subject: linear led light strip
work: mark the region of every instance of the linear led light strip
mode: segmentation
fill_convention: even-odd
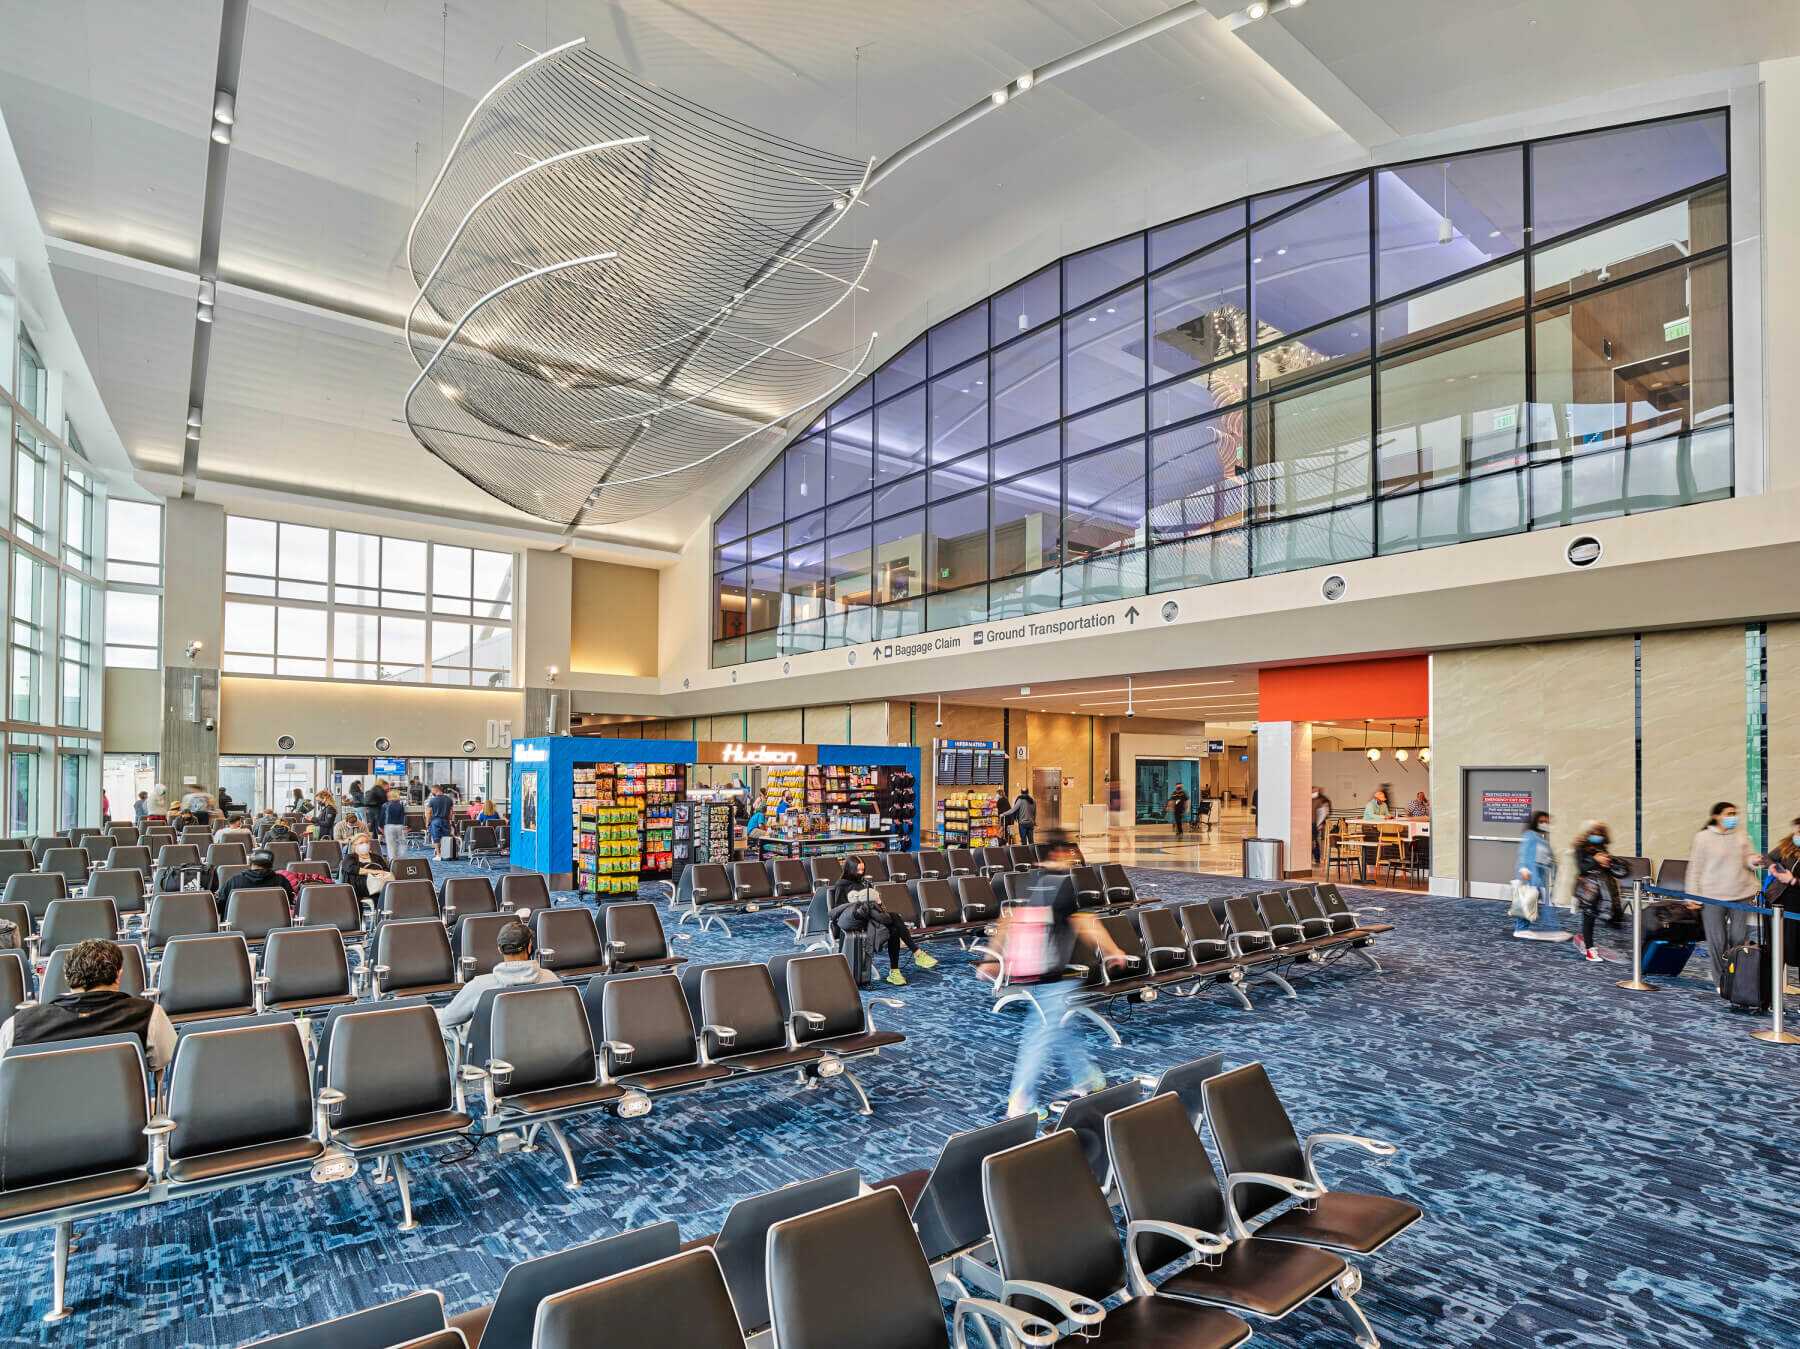
[[[1046,691],[1029,695],[1010,695],[1003,697],[1002,701],[1039,701],[1046,698],[1068,697],[1091,698],[1095,695],[1131,691],[1123,687],[1067,691]],[[1230,679],[1223,679],[1153,686],[1146,686],[1146,691],[1153,692],[1174,689],[1227,685],[1236,683]],[[1217,697],[1225,695],[1201,695],[1208,697]]]

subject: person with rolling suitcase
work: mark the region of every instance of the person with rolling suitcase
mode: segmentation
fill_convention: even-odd
[[[457,843],[452,826],[452,800],[441,784],[432,787],[427,806],[427,835],[430,848],[440,860],[454,860],[457,854]]]

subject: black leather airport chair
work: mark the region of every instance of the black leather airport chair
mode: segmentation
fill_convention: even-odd
[[[1274,939],[1278,947],[1285,952],[1306,953],[1326,951],[1342,943],[1341,939],[1333,937],[1328,930],[1322,933],[1310,932],[1293,909],[1284,890],[1260,892],[1255,898],[1256,910],[1262,921],[1261,925]]]
[[[1131,1291],[1137,1296],[1159,1295],[1202,1306],[1220,1307],[1256,1320],[1279,1321],[1313,1298],[1330,1290],[1359,1345],[1379,1343],[1353,1298],[1361,1282],[1340,1256],[1311,1246],[1229,1235],[1226,1200],[1205,1148],[1174,1095],[1152,1099],[1110,1115],[1105,1124],[1107,1146],[1127,1220],[1126,1241]],[[1147,1274],[1191,1254],[1202,1259],[1155,1286]]]
[[[1224,900],[1228,925],[1222,930],[1230,957],[1244,970],[1245,982],[1266,982],[1274,984],[1288,997],[1297,997],[1292,986],[1276,968],[1290,964],[1295,954],[1282,950],[1271,933],[1266,930],[1254,898],[1250,896],[1234,896]],[[1182,909],[1184,926],[1192,933],[1206,930],[1204,921],[1196,913],[1190,922],[1189,905]]]
[[[35,944],[38,921],[27,904],[15,901],[0,901],[0,919],[11,922],[15,925],[21,945],[28,948]]]
[[[730,1076],[731,1069],[705,1062],[679,978],[672,974],[610,976],[589,982],[590,993],[598,987],[603,1037],[597,1045],[607,1078],[625,1088],[653,1096],[694,1088]],[[588,998],[591,1022],[593,998]]]
[[[362,905],[352,887],[346,884],[326,883],[305,885],[300,888],[295,911],[295,925],[300,927],[315,926],[333,926],[341,933],[346,946],[357,952],[360,961],[366,958],[366,933]]]
[[[250,955],[242,936],[217,932],[212,935],[177,937],[166,943],[157,972],[157,999],[175,1026],[217,1018],[252,1015],[258,1012]]]
[[[499,912],[499,904],[491,881],[488,877],[464,876],[450,878],[445,881],[441,892],[443,917],[445,924],[452,926],[462,917],[468,914]]]
[[[784,924],[793,932],[795,945],[807,950],[821,949],[828,950],[836,949],[837,937],[832,931],[830,917],[833,895],[832,888],[818,885],[807,898],[792,905],[793,916],[783,919]]]
[[[334,840],[328,839],[314,839],[307,842],[304,860],[324,863],[335,870],[342,863],[342,846]]]
[[[501,841],[499,832],[494,825],[471,824],[464,835],[465,848],[464,855],[474,865],[490,867],[496,862],[505,860],[507,850]]]
[[[64,899],[51,901],[40,923],[36,941],[36,954],[41,958],[59,949],[90,939],[118,940],[119,924],[116,907],[110,899]]]
[[[41,922],[51,902],[68,898],[69,892],[66,880],[60,873],[27,872],[8,877],[0,898],[9,903],[23,903],[28,907],[34,919]]]
[[[667,936],[655,905],[647,900],[604,905],[605,938],[608,968],[615,971],[670,968],[685,963],[686,957],[671,955]],[[679,939],[688,940],[684,934]]]
[[[1197,1132],[1205,1115],[1204,1082],[1224,1072],[1224,1052],[1217,1052],[1198,1059],[1174,1065],[1164,1070],[1153,1086],[1152,1095],[1174,1094],[1179,1100],[1192,1128]]]
[[[1687,859],[1679,859],[1665,858],[1660,861],[1657,868],[1655,880],[1655,887],[1685,893],[1686,885]]]
[[[948,1349],[943,1309],[932,1272],[899,1194],[883,1189],[779,1222],[770,1230],[767,1243],[768,1300],[775,1341],[785,1349],[834,1349],[841,1345],[873,1343],[863,1328],[879,1325],[881,1349]],[[972,1327],[982,1343],[994,1343],[991,1328],[998,1328],[1001,1343],[1036,1347],[1056,1343],[1055,1326],[1035,1315],[1018,1311],[996,1300],[963,1296],[954,1303],[955,1344],[970,1345]],[[874,1283],[859,1275],[858,1270],[881,1269],[883,1277]]]
[[[152,880],[157,889],[163,888],[165,875],[187,868],[198,868],[201,862],[200,851],[196,845],[185,843],[163,844],[157,851]]]
[[[215,867],[228,864],[247,864],[247,849],[243,844],[235,842],[214,842],[208,846],[205,858],[206,865]]]
[[[523,909],[531,912],[552,907],[553,901],[544,875],[536,872],[512,872],[501,875],[497,891],[500,909],[511,912]]]
[[[482,1133],[545,1131],[566,1167],[566,1189],[580,1188],[580,1176],[566,1137],[557,1121],[617,1106],[628,1114],[644,1111],[624,1101],[627,1090],[600,1077],[594,1042],[580,992],[574,986],[545,985],[496,989],[485,995],[471,1022],[464,1075],[482,1081],[487,1111],[482,1121]]]
[[[311,1090],[311,1073],[300,1028],[291,1018],[273,1016],[221,1027],[199,1026],[181,1035],[167,1077],[167,1117],[174,1122],[167,1139],[166,1163],[158,1167],[159,1177],[167,1179],[172,1197],[189,1188],[249,1183],[311,1168],[325,1148],[315,1135],[315,1105]]]
[[[428,858],[420,857],[390,859],[390,873],[394,881],[413,881],[422,880],[430,884],[433,879],[431,864]]]
[[[696,1027],[702,1026],[705,1020],[701,1001],[701,983],[705,973],[713,969],[747,963],[741,959],[710,962],[690,962],[683,965],[675,972],[681,981],[684,997],[687,1001],[691,1020]]]
[[[767,869],[761,861],[738,861],[731,865],[730,876],[733,901],[740,906],[774,904],[773,881]]]
[[[702,967],[698,982],[702,1047],[708,1060],[739,1072],[764,1072],[815,1066],[825,1057],[822,1048],[795,1045],[767,966],[760,963],[732,963]]]
[[[31,982],[24,952],[20,950],[0,950],[0,1024],[10,1018],[19,1006],[33,1002]]]
[[[935,933],[948,928],[965,929],[961,904],[950,881],[940,878],[917,878],[906,883],[903,888],[907,890],[921,930]]]
[[[0,878],[10,879],[14,875],[33,873],[35,860],[29,852],[22,849],[9,849],[0,852]]]
[[[520,1262],[507,1269],[493,1303],[451,1316],[450,1326],[464,1334],[470,1349],[531,1349],[538,1306],[547,1298],[674,1255],[681,1249],[677,1224],[671,1220],[645,1226],[566,1250]]]
[[[884,859],[888,880],[903,883],[919,879],[922,875],[922,867],[917,854],[906,852],[892,852],[884,854],[873,854]]]
[[[1014,870],[1010,854],[1006,847],[983,847],[978,850],[978,869],[980,873],[992,877]]]
[[[135,1036],[108,1036],[82,1041],[16,1046],[0,1059],[0,1137],[5,1140],[5,1166],[0,1169],[0,1234],[54,1224],[55,1238],[53,1303],[46,1320],[59,1320],[70,1314],[65,1293],[73,1224],[132,1203],[151,1192],[149,1087],[142,1046]]]
[[[120,977],[120,991],[136,996],[143,996],[148,986],[146,966],[141,948],[134,944],[126,943],[119,946],[123,958]],[[70,992],[64,971],[70,947],[65,946],[51,953],[39,980],[38,1001],[49,1002]]]
[[[1251,1326],[1233,1314],[1156,1295],[1129,1295],[1130,1273],[1109,1206],[1072,1133],[1061,1131],[984,1159],[983,1191],[993,1231],[1003,1301],[1060,1324],[1072,1324],[1071,1345],[1092,1341],[1123,1346],[1180,1346],[1184,1349],[1230,1349],[1250,1338]],[[1128,1293],[1127,1300],[1108,1311],[1101,1304],[1119,1293]]]
[[[1372,951],[1374,935],[1355,927],[1353,915],[1332,916],[1325,911],[1313,887],[1300,887],[1287,891],[1286,896],[1307,934],[1317,940],[1325,940],[1327,935],[1337,944],[1335,955],[1353,955],[1364,961],[1376,972],[1382,972],[1382,967]]]
[[[809,901],[814,891],[813,879],[804,862],[798,859],[776,859],[770,865],[773,897],[776,902],[802,907]]]
[[[1157,974],[1153,968],[1150,953],[1130,915],[1123,913],[1104,913],[1095,919],[1127,959],[1122,967],[1111,966],[1094,958],[1093,963],[1099,970],[1102,986],[1117,996],[1126,992],[1138,993],[1148,1000],[1154,1000],[1156,988],[1171,981]]]
[[[1085,908],[1104,907],[1110,903],[1106,897],[1106,888],[1097,868],[1081,865],[1070,868],[1069,875],[1075,887],[1079,906]]]
[[[1002,905],[989,880],[983,876],[966,874],[955,877],[955,883],[963,921],[967,923],[980,923],[996,921],[1000,916]]]
[[[1323,883],[1314,887],[1314,893],[1322,909],[1337,929],[1355,928],[1370,936],[1385,934],[1394,930],[1394,925],[1368,921],[1361,915],[1349,909],[1335,884]]]
[[[1123,865],[1116,863],[1103,863],[1097,868],[1102,885],[1104,902],[1108,904],[1135,904],[1139,902],[1139,897],[1134,885]]]
[[[1301,886],[1285,890],[1282,896],[1295,918],[1300,924],[1303,935],[1310,940],[1317,940],[1338,934],[1342,931],[1321,908],[1311,886]]]
[[[915,854],[922,879],[948,879],[952,873],[952,868],[948,857],[943,850],[921,850]]]
[[[143,915],[146,911],[146,894],[143,875],[134,869],[125,868],[117,869],[108,868],[95,871],[90,874],[84,894],[86,898],[107,898],[112,900],[122,916]]]
[[[604,1327],[609,1340],[620,1345],[678,1345],[685,1349],[744,1349],[745,1343],[727,1285],[714,1252],[702,1246],[544,1298],[538,1305],[532,1349],[594,1349],[597,1327]]]
[[[288,840],[271,840],[261,846],[270,853],[272,862],[276,869],[288,869],[301,860],[301,844]]]
[[[606,951],[592,911],[583,906],[568,906],[561,908],[540,910],[532,915],[531,925],[536,945],[535,955],[541,966],[556,973],[565,980],[582,980],[607,971]]]
[[[879,1053],[882,1048],[904,1043],[907,1038],[900,1032],[875,1030],[847,961],[839,954],[801,955],[786,962],[787,1012],[795,1043],[823,1050],[839,1063]],[[822,1062],[820,1076],[844,1076],[858,1095],[862,1115],[873,1113],[865,1092],[849,1069],[833,1072]],[[893,998],[875,997],[869,1003],[898,1008],[905,1004]]]
[[[678,919],[678,926],[692,919],[698,922],[703,932],[715,922],[729,935],[729,930],[717,915],[721,909],[730,910],[736,903],[731,874],[722,863],[694,863],[683,869],[677,882],[674,904],[685,909]]]
[[[851,854],[863,864],[864,871],[871,883],[879,883],[889,879],[888,859],[886,853],[865,851]]]
[[[1196,961],[1202,963],[1228,958],[1236,954],[1208,901],[1196,901],[1177,905],[1176,909],[1186,942]]]
[[[257,984],[262,1010],[307,1015],[333,1007],[356,1002],[358,997],[341,934],[331,926],[277,929],[268,934]]]
[[[458,920],[454,937],[458,968],[465,982],[479,975],[491,972],[495,966],[507,958],[499,949],[497,943],[498,935],[504,927],[519,921],[511,912],[493,914],[467,915]]]
[[[410,1349],[443,1349],[432,1337],[447,1331],[442,1295],[428,1289],[399,1300],[258,1341],[243,1349],[393,1349],[399,1345]]]
[[[860,1174],[852,1168],[805,1180],[738,1201],[729,1210],[718,1233],[687,1243],[685,1248],[710,1247],[718,1260],[745,1336],[753,1336],[770,1324],[769,1288],[771,1284],[770,1231],[776,1224],[856,1197],[860,1190]],[[884,1337],[892,1332],[889,1323],[863,1320],[864,1328],[881,1323]]]
[[[61,874],[72,893],[86,885],[89,873],[87,853],[79,847],[62,847],[46,850],[39,862],[39,871],[48,874]]]
[[[261,950],[271,932],[292,927],[292,915],[286,891],[272,886],[259,888],[237,888],[229,895],[222,930],[240,935],[253,950]]]
[[[989,1241],[991,1234],[981,1188],[981,1166],[986,1157],[1031,1141],[1038,1131],[1037,1115],[1028,1112],[954,1135],[946,1141],[932,1169],[917,1170],[872,1183],[872,1189],[895,1188],[910,1210],[920,1243],[941,1283],[952,1276],[969,1287],[997,1288],[989,1263],[968,1258]]]
[[[373,970],[376,999],[399,997],[435,997],[454,994],[462,986],[456,976],[455,959],[446,928],[436,920],[406,920],[382,924],[377,933]]]
[[[1038,849],[1033,845],[1016,845],[1007,847],[1011,870],[1028,870],[1039,865],[1040,859]]]
[[[360,1157],[381,1158],[384,1170],[391,1165],[403,1208],[401,1231],[415,1228],[408,1177],[402,1153],[463,1137],[473,1121],[460,1107],[443,1038],[433,1009],[423,1005],[376,1006],[343,1009],[333,1014],[329,1037],[320,1046],[326,1090],[320,1093],[327,1136],[322,1140]]]
[[[1110,1194],[1113,1187],[1112,1165],[1108,1155],[1104,1121],[1112,1113],[1138,1103],[1142,1097],[1142,1085],[1134,1078],[1077,1097],[1068,1103],[1050,1131],[1068,1131],[1075,1135],[1095,1179],[1104,1193]]]
[[[40,867],[49,851],[55,849],[66,849],[73,846],[71,839],[63,834],[53,836],[41,836],[32,838],[30,848],[34,859]]]
[[[1351,1144],[1380,1157],[1393,1156],[1395,1146],[1370,1138],[1344,1133],[1318,1133],[1301,1142],[1261,1063],[1252,1063],[1208,1080],[1204,1087],[1207,1121],[1227,1173],[1225,1183],[1227,1234],[1237,1240],[1253,1232],[1259,1237],[1321,1247],[1343,1254],[1371,1254],[1422,1217],[1422,1210],[1409,1202],[1382,1195],[1331,1191],[1323,1184],[1314,1162],[1315,1151],[1324,1145]],[[1305,1201],[1251,1227],[1252,1223],[1292,1197]]]
[[[379,898],[378,918],[382,921],[405,921],[428,918],[441,921],[443,916],[436,892],[430,879],[392,880],[384,887]]]
[[[806,864],[815,887],[834,887],[842,877],[845,858],[841,856],[819,856],[809,859]]]
[[[1000,884],[1005,904],[1022,904],[1029,899],[1034,889],[1040,882],[1040,876],[1032,872],[1004,872],[984,879],[991,885],[997,880]]]
[[[1228,943],[1218,929],[1209,907],[1202,902],[1193,906],[1196,910],[1195,922],[1201,925],[1201,936],[1190,938],[1180,912],[1168,906],[1142,906],[1131,911],[1130,918],[1138,927],[1156,982],[1171,987],[1176,996],[1193,996],[1216,988],[1231,994],[1246,1011],[1252,1008],[1240,985],[1244,977],[1243,966],[1230,956]]]

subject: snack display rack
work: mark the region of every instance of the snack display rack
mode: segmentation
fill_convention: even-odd
[[[936,831],[940,847],[976,847],[997,846],[1002,842],[998,793],[970,791],[950,794],[939,803],[936,814]]]

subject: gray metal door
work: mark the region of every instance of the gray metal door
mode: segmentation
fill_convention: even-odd
[[[1534,810],[1548,809],[1547,768],[1540,766],[1464,767],[1461,771],[1461,859],[1462,895],[1497,899],[1505,896],[1514,877],[1519,837]]]
[[[1033,767],[1031,775],[1031,792],[1037,806],[1039,829],[1059,827],[1061,821],[1061,786],[1062,776],[1060,767]]]

